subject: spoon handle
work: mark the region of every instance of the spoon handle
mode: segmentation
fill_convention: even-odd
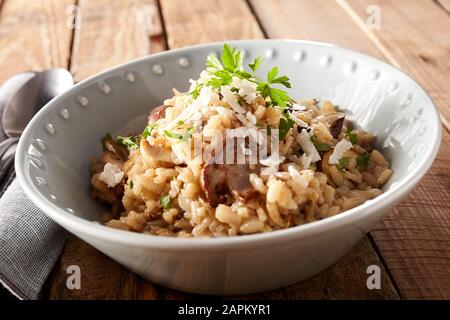
[[[16,176],[14,164],[14,157],[11,157],[11,159],[7,165],[6,166],[7,169],[6,170],[5,178],[3,180],[0,185],[0,197],[2,197],[5,192]]]
[[[4,147],[5,149],[2,154],[0,158],[0,190],[4,191],[4,188],[6,181],[11,174],[11,170],[15,171],[14,170],[14,161],[15,153],[18,141],[18,139],[12,139],[13,141],[10,142],[8,148]],[[11,139],[7,140],[3,142],[6,142]]]

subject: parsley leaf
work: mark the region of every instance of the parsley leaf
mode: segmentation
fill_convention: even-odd
[[[348,164],[349,164],[350,160],[350,158],[348,157],[344,157],[340,159],[339,158],[339,162],[337,166],[340,171],[343,171]]]
[[[370,160],[370,155],[368,154],[365,154],[358,156],[357,159],[356,158],[358,168],[363,169],[361,170],[366,170],[369,164]]]
[[[149,136],[151,136],[153,130],[156,126],[156,124],[154,123],[147,125],[144,130],[142,134],[141,135],[141,139],[145,139]]]
[[[317,142],[317,138],[314,134],[311,138],[311,140],[316,148],[318,152],[325,152],[329,150],[330,149],[329,145],[325,143],[321,143]]]
[[[194,128],[192,127],[190,127],[182,134],[177,133],[173,132],[169,132],[168,130],[164,130],[163,134],[170,138],[179,140],[186,141],[192,137],[192,132],[193,134]]]
[[[194,99],[197,99],[200,94],[200,92],[204,84],[199,84],[190,92],[188,93],[192,95]]]
[[[171,199],[169,195],[166,195],[160,198],[160,204],[163,209],[170,209],[172,206]]]
[[[242,51],[238,50],[236,49],[238,48],[231,48],[228,44],[224,44],[222,52],[221,59],[223,66],[224,69],[230,72],[234,72],[237,69],[241,68],[243,59],[242,55]]]
[[[284,91],[280,89],[274,88],[269,88],[270,97],[274,105],[276,105],[282,107],[286,107],[288,102],[290,101],[290,98],[288,94]]]
[[[232,47],[225,43],[219,60],[216,54],[211,54],[207,57],[206,64],[206,70],[212,77],[205,83],[199,83],[190,93],[194,99],[198,98],[201,88],[206,85],[219,91],[222,86],[231,85],[233,77],[237,77],[241,79],[246,79],[257,85],[257,90],[264,98],[268,98],[268,105],[277,106],[284,108],[293,102],[287,92],[281,89],[272,87],[275,85],[281,85],[287,88],[291,88],[290,79],[286,76],[279,76],[279,70],[277,66],[268,71],[266,83],[255,75],[256,70],[258,69],[263,61],[262,55],[256,58],[248,65],[253,74],[244,70],[243,65],[243,55],[242,51]]]
[[[267,83],[272,83],[273,79],[278,75],[278,67],[275,67],[270,70],[269,71],[267,75]]]
[[[288,116],[286,117],[284,117],[280,118],[279,127],[279,139],[283,141],[286,136],[286,135],[289,131],[294,125],[295,122]]]
[[[261,56],[257,56],[259,57],[255,58],[253,62],[249,64],[250,69],[254,72],[258,69],[261,64],[263,60],[263,57]]]
[[[345,135],[352,144],[356,144],[357,142],[357,137],[356,133],[353,133],[351,129],[348,129]]]
[[[133,189],[134,184],[133,180],[130,180],[129,185],[130,189]]]
[[[271,83],[278,83],[283,85],[288,88],[291,88],[291,83],[290,85],[289,78],[286,76],[283,76],[273,79]]]
[[[138,148],[140,140],[140,136],[132,136],[126,137],[122,136],[118,136],[117,138],[117,142],[125,146],[130,150],[132,150]]]
[[[208,54],[206,65],[208,73],[209,72],[213,72],[217,70],[223,69],[222,63],[219,60],[216,54],[214,53],[209,55]]]

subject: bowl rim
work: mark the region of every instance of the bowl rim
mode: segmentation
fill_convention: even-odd
[[[139,247],[167,249],[195,249],[240,248],[258,245],[260,241],[278,242],[300,237],[307,237],[313,234],[325,232],[363,219],[401,200],[421,179],[431,166],[438,152],[441,140],[441,122],[439,112],[432,99],[423,87],[413,78],[409,74],[395,66],[368,55],[328,43],[306,40],[284,39],[250,39],[248,40],[234,40],[214,42],[196,45],[160,52],[126,62],[95,74],[79,82],[66,92],[52,100],[34,116],[22,134],[16,151],[15,166],[18,180],[25,193],[33,202],[41,210],[49,217],[63,227],[78,236],[83,235],[89,236],[116,244],[127,244]],[[433,139],[431,148],[418,162],[416,169],[409,172],[391,188],[375,198],[367,201],[363,204],[334,216],[293,227],[264,233],[228,237],[206,238],[183,238],[159,236],[154,236],[111,228],[74,215],[56,205],[39,192],[33,184],[28,182],[28,176],[25,172],[24,163],[27,148],[31,139],[31,134],[34,127],[41,122],[42,118],[55,107],[67,96],[89,84],[92,80],[127,67],[144,62],[150,63],[162,56],[169,56],[196,49],[218,48],[225,43],[236,45],[251,45],[261,43],[266,43],[272,46],[288,43],[330,48],[341,51],[362,59],[372,61],[385,68],[393,70],[408,78],[423,92],[430,103],[427,111],[432,113],[432,120],[429,127],[433,129]]]

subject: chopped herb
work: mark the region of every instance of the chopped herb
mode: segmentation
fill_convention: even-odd
[[[183,120],[179,120],[177,123],[177,125],[183,125],[184,123],[184,121]]]
[[[330,148],[328,144],[324,143],[319,143],[317,142],[317,138],[314,134],[311,138],[311,140],[315,146],[317,150],[317,151],[321,152],[325,152],[329,150]]]
[[[138,145],[140,141],[140,136],[132,136],[126,137],[122,136],[118,136],[117,138],[117,142],[125,146],[130,150],[132,150],[138,148]]]
[[[344,157],[340,159],[338,164],[337,167],[340,171],[343,171],[348,164],[349,164],[350,160],[350,158],[348,157]]]
[[[200,84],[198,85],[190,92],[188,93],[192,95],[194,99],[197,99],[200,94],[200,91],[204,84]]]
[[[177,133],[173,132],[169,132],[168,130],[164,130],[164,135],[165,135],[170,138],[179,140],[186,141],[191,138],[193,133],[194,129],[193,127],[190,127],[182,134]]]
[[[348,129],[345,135],[352,144],[356,144],[357,142],[357,137],[356,133],[353,133],[351,129]]]
[[[171,208],[172,207],[171,200],[170,196],[168,195],[161,197],[160,200],[160,204],[163,209],[167,209],[166,210]]]
[[[263,57],[261,56],[257,56],[259,57],[255,58],[253,62],[249,64],[249,66],[253,72],[257,72],[256,71],[259,67],[263,60]]]
[[[145,139],[149,136],[151,136],[153,129],[157,126],[155,125],[157,124],[153,123],[149,125],[145,127],[145,128],[142,134],[141,135],[141,139]]]
[[[133,189],[134,184],[133,180],[130,180],[129,185],[130,189]]]
[[[284,117],[280,118],[279,127],[279,139],[283,141],[286,136],[286,135],[289,131],[294,125],[295,122],[288,116],[286,117]]]
[[[113,140],[112,136],[109,132],[107,133],[106,133],[104,137],[102,137],[101,141],[103,148],[104,152],[106,149],[106,144],[104,144],[108,141],[109,141]]]
[[[361,170],[366,170],[369,164],[370,160],[370,155],[366,153],[366,154],[361,155],[356,158],[358,168],[363,169]]]

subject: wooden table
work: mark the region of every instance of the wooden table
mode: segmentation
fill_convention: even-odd
[[[291,287],[255,295],[235,298],[306,299],[381,299],[450,298],[450,153],[450,0],[350,0],[346,1],[320,0],[158,0],[44,0],[40,1],[20,0],[0,0],[0,83],[18,71],[58,66],[70,69],[77,81],[111,66],[155,52],[195,44],[228,39],[275,38],[305,39],[329,42],[366,53],[386,61],[406,71],[418,80],[432,96],[440,110],[444,129],[441,149],[430,171],[409,196],[391,212],[346,256],[321,274]],[[79,239],[71,236],[49,279],[42,297],[52,299],[194,299],[198,296],[170,290],[148,282],[122,267]],[[82,290],[68,290],[66,286],[66,266],[78,264],[82,271]],[[368,290],[366,267],[373,264],[381,267],[382,281],[381,290]],[[381,29],[375,29],[365,22],[379,12],[381,19]]]

